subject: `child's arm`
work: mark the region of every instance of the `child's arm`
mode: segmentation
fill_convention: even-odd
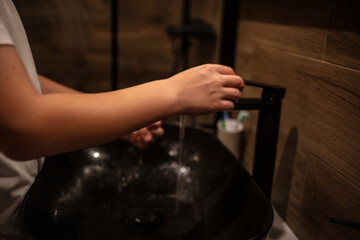
[[[242,79],[234,73],[232,69],[218,65],[205,65],[190,69],[165,80],[160,80],[121,90],[106,93],[90,94],[74,94],[58,93],[41,95],[36,92],[29,79],[22,63],[14,48],[8,45],[1,45],[0,51],[0,148],[3,153],[14,159],[24,160],[78,149],[106,142],[118,138],[173,114],[200,114],[223,110],[231,110],[234,105],[230,100],[237,100],[240,96],[240,90],[244,84]]]

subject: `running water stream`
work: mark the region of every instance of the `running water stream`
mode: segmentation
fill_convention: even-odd
[[[175,214],[178,214],[179,206],[179,202],[181,198],[183,181],[182,179],[183,159],[183,143],[185,135],[185,130],[186,126],[187,116],[183,115],[180,116],[179,135],[179,147],[178,158],[177,177],[176,187],[175,200]]]

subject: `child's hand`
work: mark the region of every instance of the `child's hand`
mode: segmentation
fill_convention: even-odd
[[[123,139],[128,141],[141,148],[145,147],[157,137],[162,136],[164,132],[163,128],[161,126],[161,121],[159,121],[155,123],[143,128],[136,131],[123,137]]]
[[[236,74],[230,67],[214,64],[207,64],[189,69],[174,76],[167,80],[166,84],[169,84],[168,91],[175,90],[171,93],[178,98],[177,106],[179,114],[194,115],[208,113],[225,110],[231,110],[235,107],[233,101],[237,101],[241,97],[241,92],[244,86],[244,82],[242,78]]]

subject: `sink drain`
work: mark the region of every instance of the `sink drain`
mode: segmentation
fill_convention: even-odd
[[[131,209],[126,211],[124,218],[124,222],[126,227],[131,230],[134,231],[140,232],[152,230],[161,226],[163,222],[164,217],[161,211],[156,209],[137,208],[135,209]]]

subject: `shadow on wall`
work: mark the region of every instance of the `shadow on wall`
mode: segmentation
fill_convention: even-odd
[[[293,173],[293,167],[296,154],[296,151],[298,143],[298,131],[296,127],[292,127],[289,133],[285,143],[283,152],[278,164],[277,173],[274,179],[273,186],[273,203],[279,214],[283,219],[286,219],[286,215],[291,185],[291,181]]]

